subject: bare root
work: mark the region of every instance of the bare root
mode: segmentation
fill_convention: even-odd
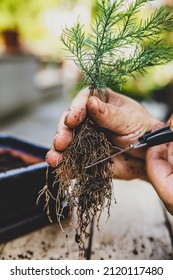
[[[55,181],[52,187],[53,189],[57,185],[56,208],[56,212],[59,223],[62,229],[61,220],[64,207],[69,206],[69,212],[70,222],[76,230],[75,240],[78,244],[79,248],[79,256],[80,258],[84,256],[85,245],[85,241],[89,235],[88,231],[88,227],[93,218],[96,217],[97,223],[97,228],[99,228],[99,222],[102,211],[106,208],[109,216],[113,190],[112,185],[112,180],[111,161],[105,161],[87,169],[85,167],[110,155],[111,151],[111,146],[104,134],[99,128],[94,125],[87,119],[84,123],[75,130],[74,138],[70,146],[65,151],[63,155],[63,161],[56,169]],[[46,203],[47,208],[51,191],[45,187]],[[73,218],[73,209],[76,208],[77,216],[77,221],[74,225]],[[49,208],[48,211],[49,216]]]

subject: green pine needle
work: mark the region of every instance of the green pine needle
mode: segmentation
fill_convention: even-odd
[[[143,74],[147,67],[163,64],[173,60],[173,48],[167,45],[161,37],[164,32],[173,30],[173,14],[171,10],[165,7],[156,10],[150,17],[145,20],[137,21],[137,14],[140,8],[151,1],[143,0],[137,0],[129,5],[127,1],[121,0],[97,0],[98,9],[98,13],[96,17],[95,24],[91,26],[89,34],[85,34],[83,26],[79,22],[71,28],[64,28],[61,39],[67,49],[72,55],[69,59],[73,59],[75,63],[79,68],[83,74],[84,80],[84,85],[94,89],[98,89],[101,93],[103,88],[107,87],[116,88],[120,88],[126,80],[128,76],[133,76],[137,72]]]

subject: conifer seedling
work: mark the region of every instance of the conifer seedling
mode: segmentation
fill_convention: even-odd
[[[148,67],[159,65],[169,62],[173,59],[173,49],[164,40],[162,35],[166,31],[172,31],[173,25],[173,14],[169,8],[162,7],[153,12],[148,18],[141,20],[137,17],[139,10],[145,6],[150,4],[150,1],[144,0],[129,1],[125,0],[97,0],[97,13],[95,21],[90,27],[90,32],[86,34],[82,25],[78,22],[71,28],[64,28],[61,39],[67,49],[70,53],[70,57],[79,68],[83,76],[83,84],[90,89],[90,95],[93,95],[96,89],[100,99],[105,100],[106,92],[107,87],[120,90],[128,77],[133,76],[137,73],[143,74]],[[113,195],[112,183],[111,160],[105,161],[88,169],[85,167],[111,154],[111,145],[105,136],[104,131],[91,121],[88,115],[84,122],[74,130],[74,137],[70,146],[64,151],[63,160],[56,170],[55,182],[58,183],[56,200],[58,205],[56,210],[58,219],[61,225],[62,210],[60,200],[63,200],[63,205],[68,204],[70,219],[76,231],[75,239],[79,246],[79,254],[81,258],[84,255],[85,241],[89,234],[88,227],[93,218],[96,217],[98,227],[101,213],[106,207],[109,215],[112,197]],[[73,209],[77,210],[77,222],[73,223],[72,219]],[[47,187],[46,192],[47,197],[46,204],[48,208],[48,201],[51,195],[51,189]]]

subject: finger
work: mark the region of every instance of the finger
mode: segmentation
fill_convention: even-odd
[[[137,127],[138,125],[137,123],[136,129],[135,131],[125,135],[117,135],[114,133],[107,133],[107,137],[111,143],[112,143],[120,148],[124,149],[125,148],[129,145],[132,144],[137,143],[138,139],[142,136],[143,136],[145,132],[146,132],[144,128]],[[141,158],[145,158],[146,150],[147,149],[143,148],[141,149],[137,149],[129,151],[128,153],[131,154],[136,157]],[[154,126],[151,131],[155,131],[165,126],[165,123],[160,121],[158,121]]]
[[[132,155],[125,154],[113,158],[112,160],[113,164],[112,165],[113,177],[119,179],[129,180],[139,178],[147,181],[147,176],[145,168],[145,161],[131,156]]]
[[[148,162],[152,162],[152,165],[154,161],[159,160],[166,160],[167,156],[167,144],[161,144],[163,145],[159,145],[151,148],[148,148],[147,153],[147,158]]]
[[[49,150],[46,156],[46,161],[50,166],[54,168],[58,166],[58,164],[62,161],[63,157],[62,153],[60,153],[54,150],[53,146],[50,151]]]
[[[64,123],[65,115],[66,117],[66,113],[67,112],[63,113],[58,124],[57,128],[56,133],[53,144],[55,150],[61,152],[65,150],[70,144],[72,140],[72,130],[67,127]]]
[[[118,147],[123,149],[127,147],[127,146],[136,142],[138,138],[144,134],[143,129],[141,129],[140,124],[138,124],[135,120],[133,125],[129,124],[129,116],[127,117],[124,110],[114,105],[102,102],[98,98],[94,97],[90,97],[88,100],[87,107],[89,113],[94,122],[98,124],[100,126],[107,129],[106,133],[108,138],[110,142]],[[144,158],[144,153],[140,151],[135,151],[134,154],[138,155],[139,153],[139,157]]]
[[[88,99],[87,106],[87,107],[89,114],[94,121],[98,125],[111,131],[115,133],[122,133],[122,126],[123,124],[123,127],[126,122],[126,118],[124,113],[122,109],[111,104],[105,103],[101,101],[101,100],[94,96],[92,96]]]
[[[170,205],[172,205],[173,191],[172,187],[173,177],[173,166],[168,162],[167,157],[167,144],[166,144],[148,149],[146,158],[147,166],[147,173],[150,180],[150,181],[154,187],[159,196],[164,203],[168,210],[169,212],[170,210],[169,204]]]
[[[158,130],[164,127],[165,125],[165,123],[161,121],[158,122],[158,123],[153,126],[152,130],[153,132]]]
[[[164,190],[163,186],[167,185],[166,181],[173,173],[173,167],[168,161],[168,144],[165,144],[157,146],[148,149],[146,156],[147,168],[147,173],[149,177],[149,178],[159,195],[162,197]]]
[[[88,98],[90,93],[88,88],[85,88],[87,89],[82,90],[73,100],[71,104],[69,109],[65,118],[65,126],[66,124],[69,128],[73,128],[79,125],[84,119],[86,115],[86,106]]]
[[[147,154],[147,163],[152,165],[153,163],[154,162],[158,160],[166,160],[167,156],[167,144],[163,144],[161,145],[156,146],[149,148],[148,147]],[[161,122],[159,122],[155,125],[154,126],[152,130],[153,132],[158,130],[165,126],[165,123],[160,121]],[[153,168],[156,169],[158,168]]]
[[[170,122],[170,125],[172,132],[173,130],[173,114]]]
[[[170,144],[169,142],[168,149],[168,161],[172,166],[173,169],[173,142],[171,142]]]
[[[128,134],[123,135],[119,135],[115,133],[111,132],[105,132],[107,136],[107,137],[111,143],[120,148],[123,149],[127,148],[128,145],[136,143],[138,140],[138,138],[144,134],[141,129],[137,129],[137,130]],[[139,153],[138,148],[137,150],[133,150],[133,154],[135,152],[137,154]]]
[[[118,107],[120,107],[127,103],[127,104],[135,102],[136,101],[134,101],[130,98],[126,96],[123,95],[111,90],[110,88],[106,88],[106,92],[109,98],[108,99],[108,103],[114,105]]]
[[[167,123],[168,124],[169,124],[172,131],[173,131],[173,114],[172,114]]]

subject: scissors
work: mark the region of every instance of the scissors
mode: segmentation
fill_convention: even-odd
[[[123,149],[119,149],[121,150],[107,157],[100,160],[85,167],[85,169],[87,169],[105,161],[110,159],[115,156],[117,156],[131,150],[137,149],[145,146],[150,147],[155,146],[173,141],[173,130],[171,130],[170,126],[166,126],[153,132],[148,133],[139,138],[137,143],[135,144],[130,144],[127,148]]]

